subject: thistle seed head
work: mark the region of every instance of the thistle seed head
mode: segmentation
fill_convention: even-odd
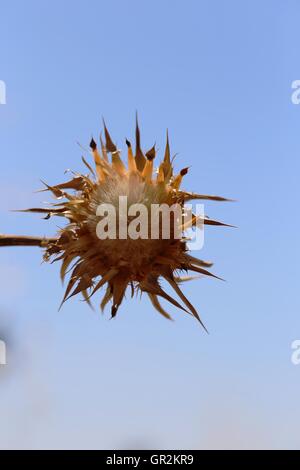
[[[163,237],[160,224],[158,224],[158,236],[152,238],[153,221],[150,210],[155,205],[164,205],[170,208],[175,204],[183,215],[187,201],[197,199],[225,201],[225,198],[191,193],[181,189],[182,181],[189,168],[184,168],[176,175],[172,164],[168,134],[163,160],[159,163],[156,172],[154,166],[156,155],[155,144],[145,155],[141,147],[140,129],[136,121],[136,145],[134,154],[130,141],[126,139],[127,149],[127,164],[126,166],[104,123],[105,144],[101,138],[99,148],[93,137],[90,143],[90,147],[95,166],[95,170],[82,158],[89,171],[87,175],[77,174],[69,181],[52,186],[46,185],[46,190],[50,191],[57,200],[50,208],[28,209],[29,212],[41,212],[47,214],[46,219],[53,215],[63,217],[67,220],[67,224],[59,232],[56,238],[39,241],[39,246],[45,247],[44,260],[61,261],[61,277],[63,281],[69,273],[69,278],[62,304],[71,297],[81,293],[89,304],[91,298],[101,287],[107,287],[100,305],[102,310],[111,301],[111,316],[115,316],[124,297],[126,289],[130,286],[132,296],[139,291],[148,295],[155,309],[166,318],[171,318],[160,303],[160,299],[164,299],[183,311],[191,314],[202,323],[196,310],[184,295],[178,284],[193,277],[180,277],[179,273],[191,271],[201,275],[214,276],[207,270],[211,263],[192,257],[188,252],[182,219],[171,215],[168,223],[169,237]],[[104,222],[105,216],[97,213],[98,207],[114,207],[116,228],[114,237],[99,238],[97,230],[99,222]],[[125,197],[127,202],[126,217],[126,229],[135,222],[135,229],[142,231],[146,229],[147,237],[130,238],[120,234],[120,227],[123,222],[120,205]],[[138,221],[127,212],[129,207],[138,203],[148,210],[147,217]],[[166,280],[179,298],[182,304],[164,291],[160,284],[162,278]],[[202,223],[212,225],[226,225],[203,216]],[[190,226],[195,226],[198,218],[193,215]],[[174,235],[176,223],[180,233],[180,237]]]

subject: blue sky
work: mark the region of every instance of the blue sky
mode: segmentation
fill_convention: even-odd
[[[13,1],[1,3],[0,56],[0,77],[7,85],[7,105],[0,105],[1,204],[1,233],[54,234],[58,222],[40,220],[37,216],[12,213],[8,210],[40,204],[47,196],[34,193],[42,179],[52,183],[61,182],[65,169],[83,170],[79,142],[86,147],[92,134],[98,136],[103,115],[115,140],[123,149],[125,136],[133,139],[135,110],[139,111],[143,145],[149,148],[155,141],[162,151],[167,127],[178,167],[192,166],[184,185],[190,190],[233,197],[238,202],[206,204],[208,215],[236,225],[237,229],[207,228],[201,257],[215,261],[214,272],[227,279],[226,284],[206,278],[183,286],[211,332],[207,336],[194,320],[173,310],[174,323],[168,322],[154,312],[147,299],[124,302],[115,321],[92,312],[76,298],[57,311],[63,292],[58,275],[58,266],[41,264],[41,253],[36,249],[3,249],[0,253],[0,333],[8,344],[8,365],[0,370],[0,445],[4,448],[118,448],[122,447],[203,448],[299,448],[299,403],[300,367],[291,363],[291,342],[300,337],[298,201],[299,195],[300,107],[291,103],[291,82],[300,78],[298,17],[300,12],[298,1],[159,1],[32,1]]]

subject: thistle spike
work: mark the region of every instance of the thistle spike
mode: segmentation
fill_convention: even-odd
[[[148,293],[157,295],[163,298],[176,307],[180,309],[189,314],[191,312],[189,312],[181,305],[174,299],[165,292],[160,286],[157,281],[153,279],[149,280],[146,279],[141,282],[140,283],[140,289]]]
[[[118,151],[116,146],[113,142],[106,126],[104,119],[103,118],[103,123],[105,135],[106,143],[106,148],[107,152],[111,152],[110,153]]]
[[[112,268],[106,273],[96,285],[91,294],[90,297],[95,294],[95,292],[101,288],[105,283],[111,281],[112,278],[118,274],[118,269],[114,268]]]
[[[95,176],[95,172],[94,171],[90,165],[86,160],[84,157],[84,156],[81,157],[83,164],[84,162],[84,164],[88,169],[93,176]]]
[[[167,129],[166,136],[166,144],[164,157],[164,161],[165,163],[170,165],[171,164],[170,157],[170,149],[169,140],[168,131]]]
[[[207,267],[209,268],[213,266],[213,263],[209,261],[205,261],[197,258],[190,255],[186,254],[185,257],[189,263],[195,264],[198,266],[203,267]]]
[[[136,152],[135,157],[137,169],[141,172],[142,172],[146,163],[146,159],[142,151],[140,141],[140,131],[138,123],[138,116],[136,112]]]
[[[100,136],[100,140],[101,148],[103,159],[107,162],[108,162],[108,158],[105,144],[104,144],[101,133]]]
[[[125,176],[127,172],[126,168],[123,162],[120,157],[120,152],[118,151],[114,152],[112,152],[112,166],[115,170],[120,176]]]
[[[159,183],[163,183],[165,182],[165,178],[163,168],[161,164],[159,167],[159,168],[157,176],[157,182]]]
[[[169,142],[168,129],[167,132],[167,137],[165,150],[164,159],[161,165],[164,173],[165,179],[168,180],[171,178],[172,174],[172,167],[170,155],[170,147]]]
[[[136,172],[137,170],[136,162],[133,155],[132,148],[130,141],[126,139],[126,144],[128,148],[128,168],[129,172]]]
[[[98,150],[97,145],[95,141],[92,136],[92,138],[90,142],[90,147],[92,151],[93,156],[96,167],[96,170],[99,181],[103,181],[105,178],[105,176],[101,168],[101,156]]]
[[[171,184],[172,188],[178,190],[180,187],[183,177],[187,174],[188,170],[188,168],[185,168],[180,171],[180,172],[174,179]]]
[[[207,333],[208,333],[208,331],[202,321],[199,315],[196,310],[186,297],[185,297],[183,293],[177,284],[174,280],[168,277],[165,277],[165,278],[169,283],[174,290],[184,303],[189,309],[193,315],[200,323]]]
[[[232,199],[227,198],[213,195],[209,195],[199,194],[183,191],[179,191],[179,195],[182,195],[184,201],[195,200],[195,199],[204,200],[210,200],[222,202],[234,202],[234,200]]]
[[[147,160],[142,173],[142,176],[145,178],[146,182],[150,183],[152,181],[153,167],[153,160],[155,157],[156,152],[155,148],[155,144],[146,154]]]
[[[90,142],[90,148],[91,148],[94,159],[96,165],[101,163],[101,157],[97,147],[97,145],[95,141],[92,136],[92,138]]]
[[[146,182],[150,184],[152,180],[153,168],[153,160],[147,160],[142,173],[142,177],[144,178]]]
[[[148,295],[154,308],[162,315],[166,318],[170,320],[172,320],[171,316],[164,310],[159,301],[157,296],[153,294],[149,293],[148,294]]]
[[[92,136],[90,143],[90,147],[94,152],[97,148],[97,145]]]
[[[101,302],[100,307],[102,312],[104,311],[105,307],[110,300],[111,300],[112,296],[111,288],[109,284],[108,286],[106,292]]]
[[[128,282],[128,280],[123,277],[119,276],[116,276],[113,280],[113,286],[112,290],[113,296],[113,305],[111,310],[112,318],[116,315],[118,309],[121,304],[124,297],[124,296]]]
[[[152,148],[146,153],[146,158],[151,161],[155,158],[156,154],[155,143]]]

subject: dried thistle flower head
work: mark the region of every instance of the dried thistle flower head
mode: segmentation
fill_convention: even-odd
[[[137,238],[121,237],[118,229],[113,238],[100,239],[97,233],[97,225],[100,219],[97,215],[97,207],[109,204],[119,210],[120,197],[127,197],[129,205],[139,203],[149,207],[154,204],[179,205],[183,214],[186,202],[197,199],[225,201],[225,198],[191,193],[180,189],[183,178],[189,169],[184,168],[178,174],[174,174],[170,151],[168,136],[163,159],[154,172],[155,146],[144,154],[141,147],[139,126],[136,122],[136,147],[134,153],[130,142],[126,139],[128,158],[127,166],[123,163],[119,151],[113,142],[104,122],[105,143],[100,139],[100,146],[92,138],[90,145],[95,165],[95,172],[83,157],[83,161],[89,171],[88,175],[76,174],[70,181],[52,186],[46,185],[46,191],[50,191],[58,201],[49,208],[26,209],[30,212],[46,213],[46,219],[53,215],[66,218],[68,222],[55,238],[48,239],[12,236],[0,236],[0,245],[38,245],[45,249],[44,260],[61,261],[61,279],[64,280],[67,273],[71,273],[62,303],[74,295],[81,293],[87,302],[101,287],[106,286],[106,291],[100,305],[102,311],[108,302],[112,302],[111,315],[115,316],[129,285],[132,296],[138,291],[147,293],[155,309],[166,318],[171,318],[162,306],[159,299],[164,299],[180,309],[191,314],[202,323],[196,310],[179,288],[179,283],[192,277],[178,277],[181,272],[193,271],[201,275],[216,277],[207,270],[212,264],[188,255],[187,240],[184,236],[185,224],[180,220],[180,238],[176,237],[171,226],[169,238],[163,238],[159,227],[159,236],[155,238]],[[161,277],[167,281],[181,300],[183,305],[165,292],[160,285]],[[202,223],[210,225],[226,225],[203,216]],[[196,226],[197,217],[193,216],[189,225]],[[146,219],[149,224],[147,231],[151,231],[151,219]],[[120,215],[116,219],[117,229],[120,225]]]

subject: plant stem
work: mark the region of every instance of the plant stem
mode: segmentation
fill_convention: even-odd
[[[4,234],[0,234],[0,247],[3,246],[32,246],[45,247],[50,243],[54,243],[58,240],[56,238],[34,237],[30,236],[8,235]]]

